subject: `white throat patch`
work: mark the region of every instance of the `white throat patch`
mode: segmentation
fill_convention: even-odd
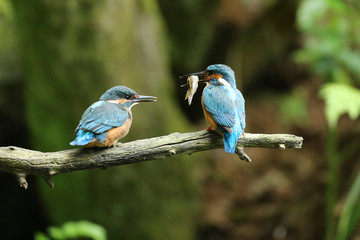
[[[221,77],[221,78],[218,79],[219,82],[224,85],[224,86],[231,87],[230,83],[225,80],[225,79]]]
[[[107,100],[106,102],[118,104],[120,103],[116,100]]]
[[[121,104],[116,100],[107,100],[106,102],[117,104]],[[133,102],[128,109],[129,109],[130,111],[133,106],[138,104],[138,102]]]

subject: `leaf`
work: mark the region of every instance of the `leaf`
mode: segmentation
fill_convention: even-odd
[[[355,228],[359,223],[360,217],[359,213],[360,211],[360,200],[359,202],[360,194],[360,174],[359,172],[354,182],[351,186],[350,190],[346,197],[342,212],[340,216],[339,222],[337,230],[336,240],[344,240],[349,239],[350,235]]]
[[[319,0],[315,1],[311,0],[303,0],[300,5],[299,9],[297,13],[297,23],[300,29],[304,31],[307,31],[313,29],[315,24],[325,13],[328,9],[328,4],[326,0]]]
[[[324,84],[320,91],[320,96],[324,99],[325,103],[325,113],[328,123],[330,127],[335,127],[340,116],[347,113],[352,120],[356,119],[360,114],[360,90],[351,86],[351,85],[340,83],[328,83]]]
[[[79,221],[77,222],[67,222],[60,227],[49,227],[48,230],[49,235],[51,238],[48,237],[42,233],[36,233],[35,238],[37,240],[42,240],[53,239],[57,240],[78,239],[83,238],[95,240],[107,240],[106,234],[106,230],[101,226],[97,224],[91,222],[85,221]]]
[[[34,237],[35,240],[51,240],[51,238],[47,236],[43,233],[39,232],[35,232]]]
[[[351,49],[344,49],[343,51],[339,52],[336,56],[339,62],[342,63],[345,68],[356,75],[357,79],[360,80],[360,55],[359,57],[360,52],[359,51],[355,51]]]

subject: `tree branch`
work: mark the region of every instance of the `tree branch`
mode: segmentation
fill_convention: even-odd
[[[0,171],[5,171],[14,174],[17,178],[21,187],[27,188],[28,184],[26,180],[26,175],[35,175],[42,176],[52,188],[54,185],[50,177],[58,174],[86,169],[98,168],[102,168],[159,159],[177,155],[190,154],[197,152],[213,149],[223,148],[223,141],[221,136],[214,132],[202,131],[187,133],[173,133],[169,135],[140,140],[119,144],[112,148],[80,148],[55,152],[42,152],[15,147],[11,146],[7,147],[0,147]],[[285,134],[255,134],[245,133],[240,138],[237,144],[237,153],[241,159],[251,161],[242,149],[245,147],[278,148],[282,149],[289,148],[301,148],[303,139],[297,136]]]

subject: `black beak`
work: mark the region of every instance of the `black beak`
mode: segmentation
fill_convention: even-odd
[[[157,97],[152,96],[138,95],[137,94],[136,98],[130,99],[134,102],[152,102],[157,101]]]
[[[186,78],[190,76],[198,76],[200,80],[205,78],[209,75],[208,74],[206,71],[202,71],[200,72],[192,73],[180,76],[179,78]]]
[[[193,73],[187,74],[179,77],[180,79],[185,78],[187,78],[191,76],[197,76],[199,78],[199,82],[206,82],[210,80],[209,74],[206,70],[204,71]],[[183,87],[189,85],[189,80],[187,83],[180,86],[181,87]]]

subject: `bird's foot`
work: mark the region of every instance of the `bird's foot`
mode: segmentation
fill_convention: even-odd
[[[208,131],[216,131],[210,127],[209,127],[205,129]]]

